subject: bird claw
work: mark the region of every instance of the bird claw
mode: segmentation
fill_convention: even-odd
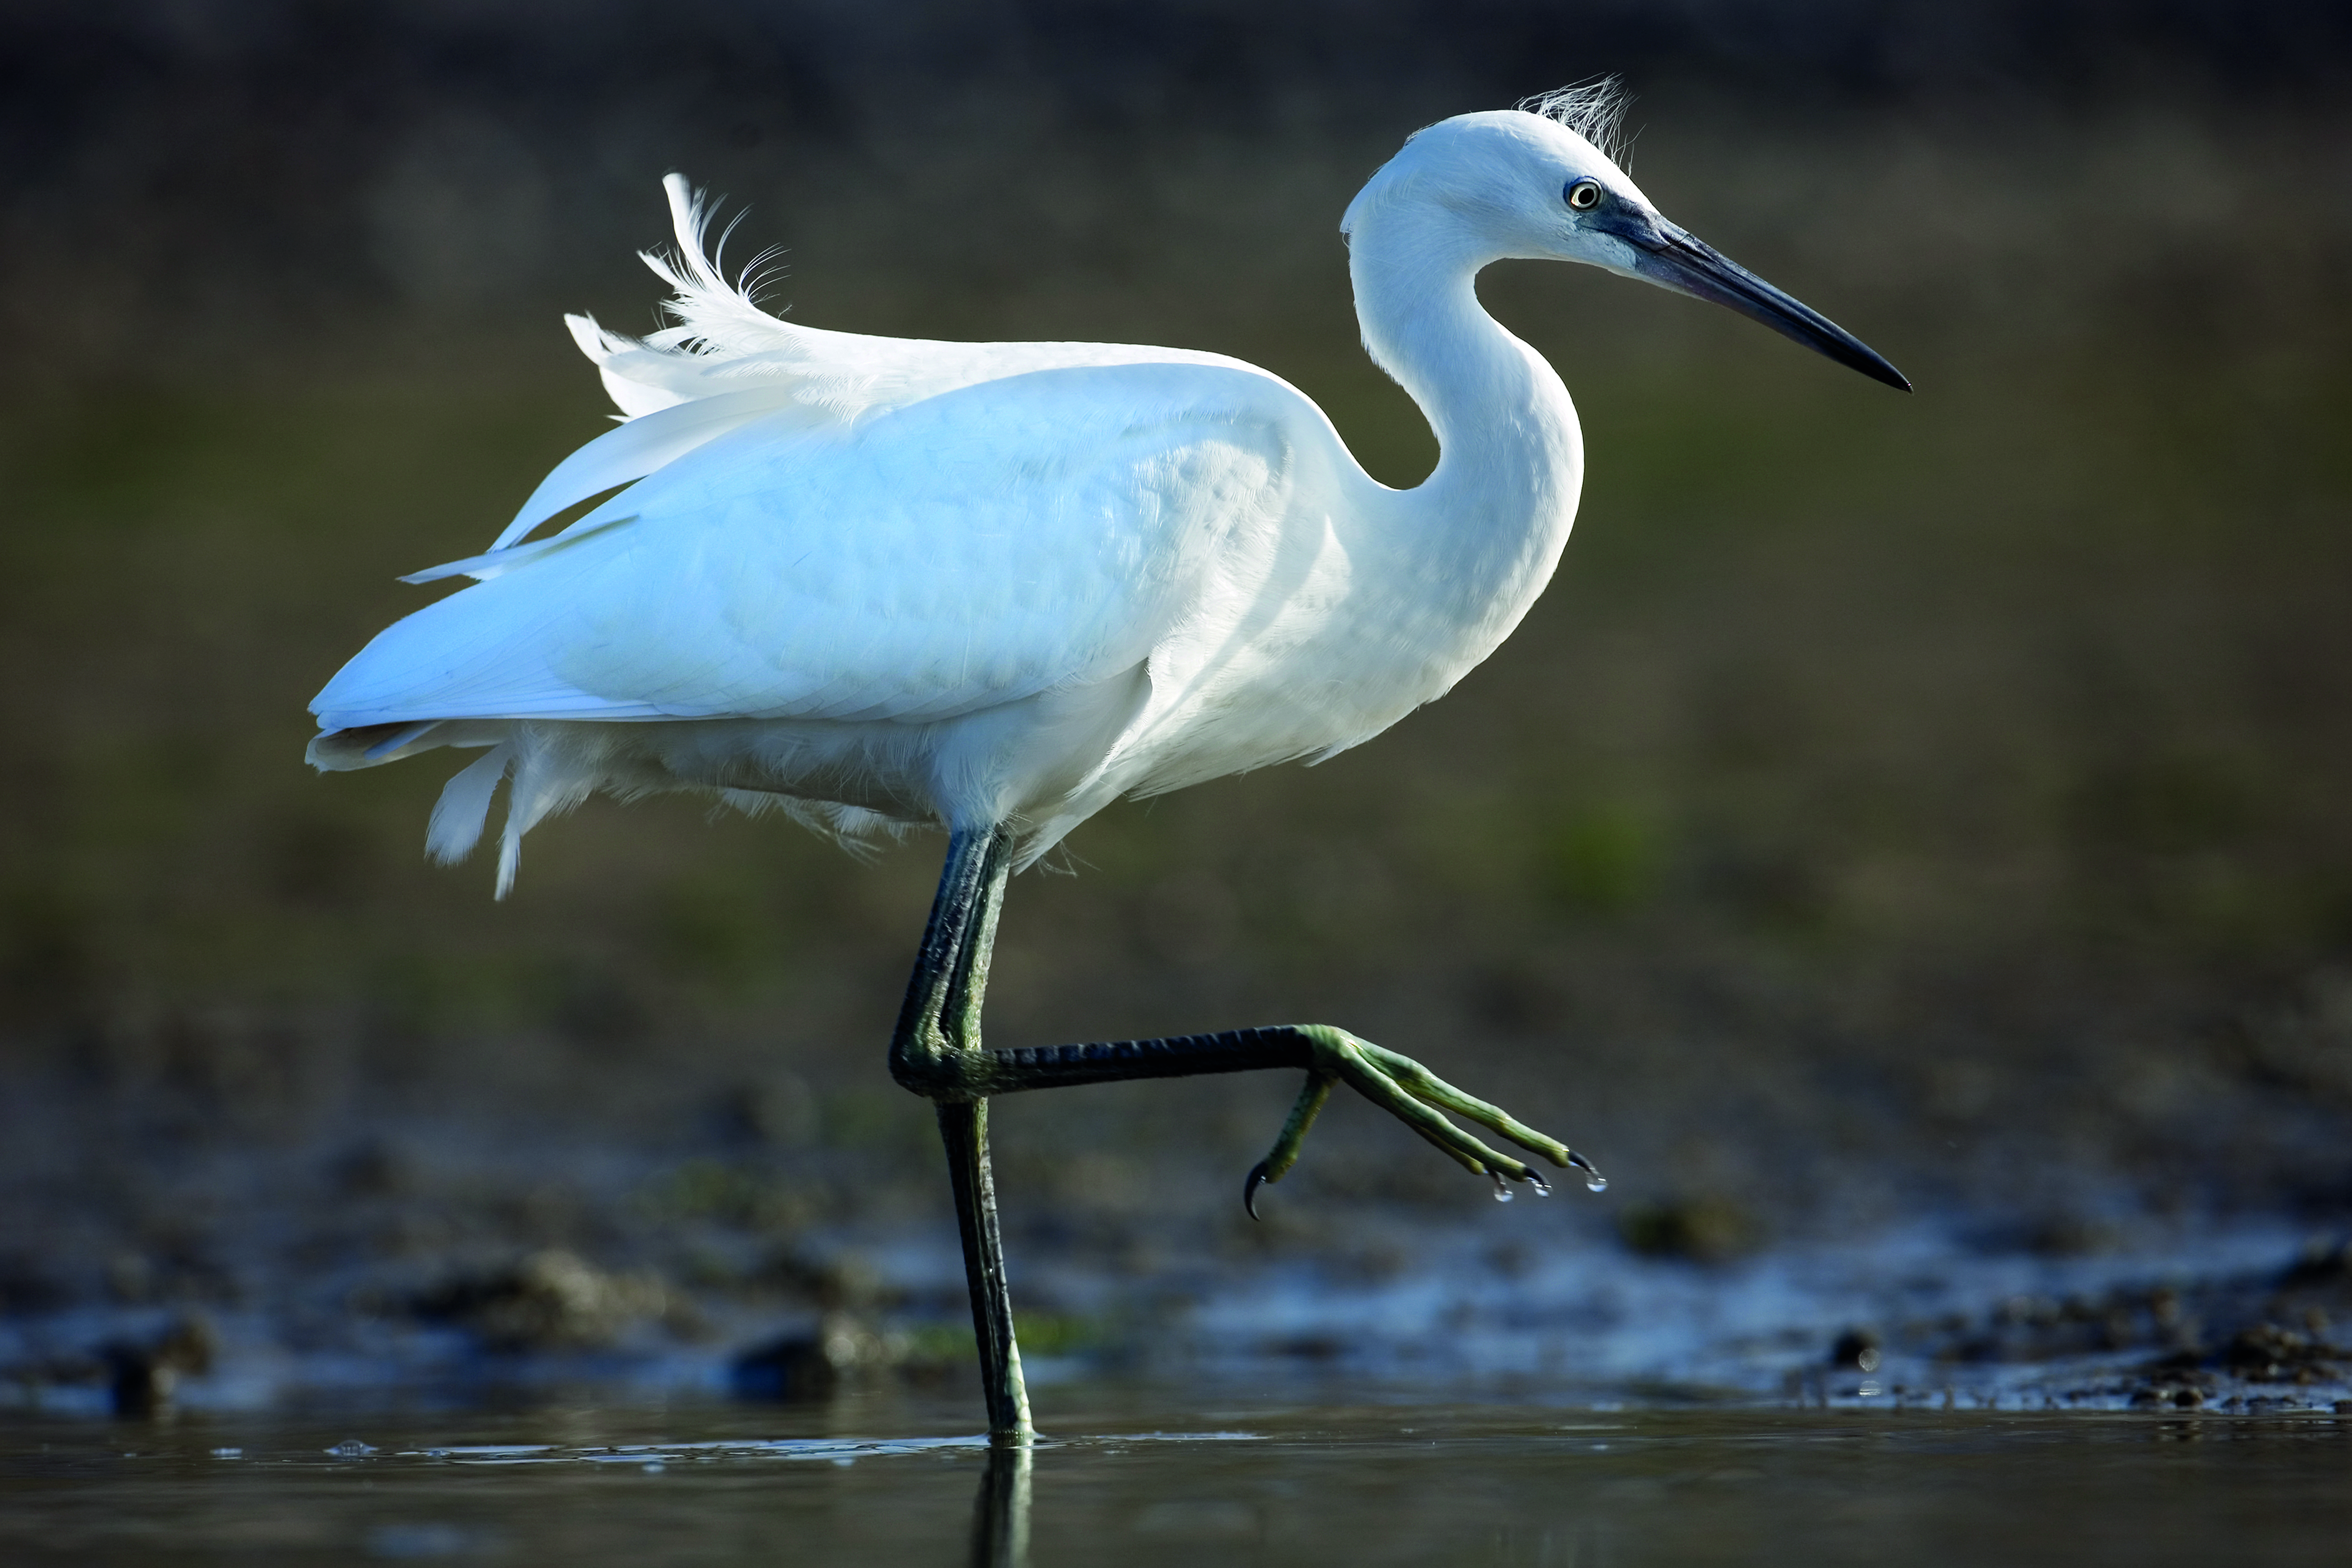
[[[1458,1126],[1443,1113],[1451,1112],[1561,1166],[1583,1170],[1593,1191],[1606,1185],[1591,1162],[1564,1145],[1523,1124],[1506,1112],[1448,1085],[1414,1061],[1328,1026],[1299,1026],[1315,1056],[1307,1082],[1269,1156],[1254,1167],[1244,1184],[1244,1207],[1255,1219],[1257,1189],[1281,1178],[1298,1157],[1303,1139],[1336,1084],[1342,1080],[1471,1172],[1493,1177],[1499,1200],[1512,1196],[1506,1181],[1529,1182],[1539,1196],[1549,1196],[1551,1186],[1533,1166],[1514,1156],[1498,1152]]]
[[[1258,1188],[1280,1179],[1297,1160],[1306,1134],[1332,1092],[1337,1078],[1318,1068],[1310,1070],[1306,1082],[1267,1158],[1255,1166],[1244,1182],[1244,1205],[1253,1219],[1260,1218],[1255,1206]]]

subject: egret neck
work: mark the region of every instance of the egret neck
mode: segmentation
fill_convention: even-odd
[[[1502,256],[1444,209],[1407,196],[1359,214],[1350,239],[1350,274],[1366,351],[1411,395],[1434,431],[1440,449],[1438,465],[1420,486],[1386,493],[1363,546],[1398,574],[1400,611],[1451,645],[1427,649],[1446,669],[1446,686],[1493,651],[1518,622],[1554,571],[1574,519],[1583,473],[1583,440],[1572,400],[1554,368],[1486,313],[1475,288],[1479,269]]]

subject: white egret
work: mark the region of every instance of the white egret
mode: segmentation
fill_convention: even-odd
[[[1600,1184],[1580,1155],[1393,1053],[1320,1024],[1013,1051],[982,1049],[978,1017],[1005,880],[1113,800],[1355,747],[1447,691],[1514,629],[1555,570],[1577,506],[1584,461],[1577,413],[1558,374],[1481,308],[1473,280],[1503,257],[1579,261],[1729,306],[1882,382],[1908,384],[1861,341],[1666,222],[1607,152],[1615,110],[1607,89],[1583,88],[1429,126],[1370,178],[1343,220],[1363,344],[1430,419],[1442,457],[1420,486],[1394,491],[1369,478],[1315,403],[1267,371],[1216,354],[1118,345],[908,341],[813,329],[766,314],[706,256],[703,206],[677,175],[667,182],[679,254],[646,259],[675,287],[675,327],[635,341],[571,319],[626,422],[558,465],[485,554],[415,576],[476,580],[377,635],[318,695],[311,761],[327,769],[371,766],[443,746],[485,749],[446,786],[428,829],[432,853],[454,861],[478,841],[496,786],[509,783],[497,886],[510,886],[525,831],[593,792],[710,791],[844,837],[934,823],[949,832],[948,859],[889,1055],[898,1082],[936,1102],[956,1192],[993,1434],[1029,1432],[986,1154],[987,1096],[1076,1083],[1284,1067],[1306,1071],[1306,1088],[1244,1196],[1283,1175],[1335,1084],[1360,1091],[1474,1173],[1544,1186],[1534,1168],[1459,1128],[1446,1111]],[[555,513],[626,486],[550,538],[523,541]]]

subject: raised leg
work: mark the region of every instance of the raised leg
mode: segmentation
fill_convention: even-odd
[[[1326,1024],[1267,1026],[1191,1036],[988,1051],[966,1067],[971,1081],[997,1094],[1093,1082],[1284,1068],[1304,1068],[1307,1080],[1268,1157],[1251,1171],[1244,1191],[1249,1204],[1259,1186],[1280,1178],[1294,1165],[1307,1133],[1335,1086],[1345,1083],[1390,1113],[1465,1169],[1494,1178],[1500,1193],[1506,1179],[1527,1182],[1542,1193],[1549,1187],[1532,1165],[1495,1149],[1449,1121],[1444,1112],[1458,1115],[1559,1166],[1580,1170],[1594,1191],[1607,1184],[1589,1160],[1564,1145],[1436,1077],[1415,1061]]]

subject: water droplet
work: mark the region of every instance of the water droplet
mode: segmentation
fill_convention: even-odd
[[[1499,1172],[1490,1171],[1489,1174],[1495,1185],[1495,1200],[1499,1203],[1512,1202],[1513,1195],[1504,1176]]]
[[[1532,1185],[1537,1196],[1540,1197],[1548,1197],[1552,1195],[1552,1190],[1548,1182],[1538,1174],[1531,1172],[1528,1179]]]
[[[1606,1191],[1608,1185],[1607,1179],[1597,1172],[1593,1172],[1587,1176],[1585,1184],[1589,1191],[1597,1193]]]

